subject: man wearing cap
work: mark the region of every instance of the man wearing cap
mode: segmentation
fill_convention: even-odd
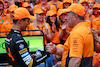
[[[19,8],[14,11],[13,18],[13,24],[12,28],[10,32],[7,36],[5,40],[5,49],[6,49],[9,60],[9,63],[11,63],[13,67],[32,67],[36,65],[41,63],[42,62],[48,57],[49,57],[49,53],[47,53],[41,57],[40,57],[36,59],[32,58],[34,59],[31,58],[35,55],[32,54],[31,56],[28,51],[28,46],[24,39],[22,37],[21,31],[26,29],[26,28],[30,23],[30,19],[34,19],[32,20],[37,19],[35,17],[30,15],[30,14],[26,8],[21,7]]]
[[[62,67],[67,67],[68,64],[68,67],[92,67],[93,52],[94,48],[93,41],[93,36],[87,25],[88,24],[84,22],[85,10],[85,9],[82,5],[78,4],[73,4],[67,9],[66,10],[67,13],[66,18],[68,20],[66,20],[68,24],[68,27],[71,27],[72,29],[69,36],[64,45],[64,50],[62,52],[63,52],[62,61]],[[53,48],[47,48],[50,53],[54,53],[53,52],[58,54],[61,53],[61,51],[58,51],[61,49],[55,48],[55,52],[54,49],[52,49],[56,46],[54,44],[50,43],[47,47],[51,47],[49,46],[50,44]],[[67,59],[69,58],[70,58],[69,62]],[[69,53],[69,57],[66,56],[68,56],[68,51]]]

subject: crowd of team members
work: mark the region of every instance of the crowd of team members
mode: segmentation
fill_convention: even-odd
[[[66,16],[66,8],[67,8],[72,4],[71,0],[66,0],[60,1],[56,0],[52,0],[48,2],[47,0],[39,0],[41,1],[35,0],[35,2],[36,2],[34,6],[30,4],[30,0],[14,0],[16,1],[10,0],[12,1],[5,0],[3,1],[1,0],[0,4],[4,4],[4,5],[3,9],[1,5],[0,6],[0,31],[2,32],[4,33],[0,33],[0,36],[5,36],[9,33],[7,32],[3,32],[4,31],[10,31],[12,27],[13,21],[12,16],[13,18],[12,14],[13,16],[14,10],[15,10],[20,7],[25,7],[30,13],[31,14],[35,16],[36,18],[36,20],[34,21],[32,20],[30,24],[27,28],[26,30],[41,30],[44,32],[42,33],[38,31],[23,31],[22,34],[25,35],[40,35],[44,34],[45,45],[50,42],[57,44],[60,44],[61,48],[62,48],[61,44],[64,44],[68,37],[70,33],[71,29],[72,28],[67,27]],[[100,9],[99,11],[100,7],[100,4],[96,2],[93,0],[81,0],[79,4],[81,4],[84,8],[85,6],[85,17],[80,17],[83,18],[86,23],[88,23],[88,27],[93,28],[96,30],[99,30],[100,28]],[[93,65],[98,65],[93,67],[100,67],[100,54],[95,52],[94,51],[93,58]],[[98,36],[100,36],[100,33],[98,33]],[[95,43],[98,44],[100,47],[99,43]],[[76,3],[78,2],[74,2],[72,3]],[[80,14],[81,16],[81,13]]]

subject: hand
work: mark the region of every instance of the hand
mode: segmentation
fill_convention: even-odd
[[[48,33],[48,29],[45,29],[44,31],[44,35],[47,35]]]
[[[61,30],[62,28],[64,31],[67,27],[67,22],[65,22],[62,26]]]
[[[32,58],[36,57],[36,54],[32,54],[31,56]]]
[[[55,64],[55,67],[61,67],[62,63],[63,62],[59,61]]]
[[[70,31],[66,30],[67,35],[69,36],[69,32]]]
[[[89,28],[94,36],[97,36],[97,34],[94,28]]]
[[[46,47],[46,51],[52,54],[55,54],[57,50],[56,45],[51,42],[47,44]]]

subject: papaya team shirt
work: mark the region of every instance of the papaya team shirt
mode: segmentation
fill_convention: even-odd
[[[66,59],[68,55],[68,51],[69,53],[69,58],[73,57],[77,57],[82,59],[81,62],[80,66],[84,67],[87,66],[92,67],[92,60],[94,47],[93,40],[93,36],[91,32],[88,27],[88,24],[84,22],[80,22],[82,23],[79,23],[74,27],[70,33],[70,34],[64,45],[64,48],[62,60],[62,67],[65,67],[66,63]]]

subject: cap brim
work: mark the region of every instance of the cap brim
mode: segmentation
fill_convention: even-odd
[[[25,5],[22,7],[32,7],[29,5]]]
[[[31,15],[27,18],[34,20],[37,18]]]
[[[100,10],[98,10],[99,11],[100,13]]]
[[[68,8],[64,10],[63,13],[70,12],[71,12]]]

